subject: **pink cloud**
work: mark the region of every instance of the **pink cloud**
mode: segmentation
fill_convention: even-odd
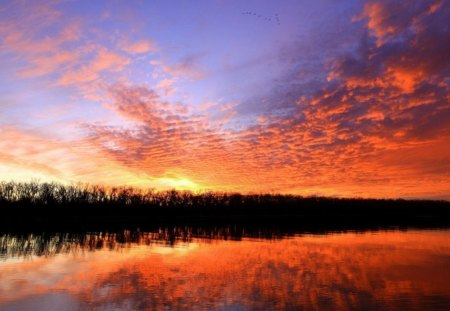
[[[156,46],[154,42],[150,40],[142,40],[129,44],[130,43],[123,44],[122,49],[129,54],[141,54],[153,52],[157,51]]]
[[[17,73],[20,78],[48,77],[56,82],[51,85],[69,85],[82,84],[100,79],[103,72],[117,73],[121,71],[132,61],[111,49],[106,48],[100,44],[92,44],[92,34],[85,29],[80,18],[73,18],[64,16],[65,22],[61,23],[63,14],[51,4],[30,4],[30,8],[26,8],[26,13],[22,13],[24,9],[18,4],[18,14],[21,18],[10,19],[0,24],[0,34],[4,35],[0,43],[4,50],[11,53],[11,61],[16,62]],[[142,51],[151,47],[151,40],[134,43],[131,47],[137,52]],[[55,32],[49,32],[49,29],[55,29]],[[90,32],[95,32],[95,29],[89,29]]]
[[[62,12],[55,8],[54,3],[49,2],[41,3],[34,2],[28,3],[17,2],[10,5],[7,11],[11,13],[11,18],[6,18],[0,22],[0,45],[3,51],[11,53],[13,56],[11,60],[18,63],[18,76],[27,78],[48,75],[57,72],[62,69],[78,62],[81,53],[68,47],[68,45],[79,41],[82,34],[80,21],[75,18],[67,18],[63,25],[61,22]],[[47,33],[49,27],[57,26],[57,31],[53,33]]]
[[[79,40],[79,23],[69,23],[59,34],[53,37],[48,37],[41,39],[35,39],[33,33],[28,33],[13,25],[12,28],[5,37],[2,44],[5,50],[15,53],[19,58],[23,58],[26,62],[22,69],[17,72],[20,77],[29,78],[51,74],[60,70],[67,66],[71,66],[79,62],[81,54],[80,52],[63,47],[66,44]]]
[[[175,89],[173,85],[174,83],[174,79],[162,79],[155,87],[155,88],[162,91],[165,96],[171,96],[175,91]]]
[[[206,101],[205,103],[201,104],[198,108],[199,111],[205,111],[210,109],[211,108],[216,106],[218,104],[210,101]]]
[[[71,71],[64,73],[56,83],[58,85],[66,85],[81,84],[93,81],[98,79],[101,77],[101,73],[106,72],[120,72],[130,63],[130,59],[127,58],[115,53],[106,50],[102,47],[94,59],[88,64],[83,66],[79,69],[75,71]]]
[[[64,65],[72,65],[78,62],[80,57],[80,53],[76,51],[63,51],[53,55],[37,56],[30,58],[31,66],[27,68],[23,69],[18,72],[19,77],[26,78],[30,78],[47,75],[61,69]]]

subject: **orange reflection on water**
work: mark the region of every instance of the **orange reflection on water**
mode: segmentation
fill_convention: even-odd
[[[0,263],[0,308],[6,307],[26,309],[32,301],[36,307],[44,300],[62,304],[76,308],[111,308],[126,309],[197,308],[296,309],[322,310],[327,309],[413,309],[418,310],[443,309],[450,304],[450,231],[409,231],[400,232],[352,233],[298,236],[279,240],[264,240],[246,239],[239,241],[196,240],[192,243],[179,244],[174,247],[137,245],[133,247],[116,250],[103,249],[93,252],[77,252],[46,257],[33,257],[26,259],[7,259]]]

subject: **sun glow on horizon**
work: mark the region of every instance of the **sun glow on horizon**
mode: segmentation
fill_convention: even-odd
[[[183,190],[187,190],[195,192],[199,191],[203,188],[199,186],[199,185],[192,181],[186,178],[170,178],[167,177],[163,178],[159,178],[155,179],[155,182],[157,186],[158,184],[158,188],[167,189]]]

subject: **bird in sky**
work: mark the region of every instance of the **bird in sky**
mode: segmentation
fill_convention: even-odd
[[[256,17],[263,20],[267,22],[272,22],[272,17],[267,16],[250,11],[246,11],[241,13],[243,15],[248,15]],[[281,25],[280,19],[278,13],[275,13],[274,16],[273,20],[278,24],[276,25]]]

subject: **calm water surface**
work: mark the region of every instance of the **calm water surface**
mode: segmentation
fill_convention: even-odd
[[[212,309],[235,310],[261,309],[324,310],[352,309],[361,310],[450,310],[450,230],[406,231],[382,231],[358,233],[336,233],[320,235],[305,234],[273,239],[265,239],[244,237],[237,240],[225,240],[216,234],[214,239],[198,238],[187,235],[173,235],[164,230],[151,233],[139,233],[71,235],[0,235],[0,310],[57,310]]]

